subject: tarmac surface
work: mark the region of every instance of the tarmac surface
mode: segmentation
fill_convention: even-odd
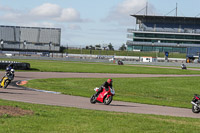
[[[69,107],[73,107],[86,109],[97,110],[101,110],[119,112],[123,112],[136,113],[147,114],[162,115],[182,117],[200,118],[200,114],[194,114],[191,109],[179,108],[162,106],[142,104],[126,102],[122,102],[113,100],[111,104],[109,105],[104,105],[99,103],[93,104],[90,103],[90,98],[81,97],[77,96],[73,96],[60,94],[49,93],[45,92],[37,91],[30,89],[24,88],[14,85],[15,86],[9,85],[7,89],[0,89],[0,99],[23,102],[39,104],[52,105]],[[189,76],[200,76],[200,75],[163,75],[141,74],[114,74],[92,73],[70,73],[50,72],[17,72],[15,77],[15,81],[20,81],[33,79],[52,78],[103,78],[126,77],[131,77],[135,78],[140,77],[170,77],[174,76],[178,77]],[[0,72],[0,76],[4,74],[4,72]]]

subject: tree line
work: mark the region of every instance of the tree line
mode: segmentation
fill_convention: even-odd
[[[93,46],[94,45],[89,45],[85,47],[85,49],[96,50],[109,50],[114,51],[114,48],[112,44],[110,42],[109,44],[105,44],[101,45],[102,44],[97,44]],[[122,44],[119,48],[118,50],[125,51],[126,49],[126,45],[124,44]]]

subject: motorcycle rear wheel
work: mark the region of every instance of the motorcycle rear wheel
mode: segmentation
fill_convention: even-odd
[[[195,113],[199,113],[200,112],[200,108],[199,108],[194,105],[192,105],[192,112]]]
[[[104,104],[107,105],[108,105],[112,102],[113,96],[111,96],[107,98],[107,94],[104,99]]]
[[[95,95],[92,95],[90,99],[90,101],[93,105],[94,104],[96,103],[96,99]]]

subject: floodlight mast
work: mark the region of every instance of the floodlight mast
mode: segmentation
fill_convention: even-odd
[[[178,4],[176,2],[176,8],[175,8],[166,14],[165,16],[169,15],[169,14],[175,10],[176,12],[175,16],[177,17],[178,15]]]
[[[178,10],[178,4],[176,2],[176,16],[177,18]]]
[[[148,0],[146,3],[146,17],[148,14]]]
[[[145,8],[146,9],[144,13],[144,15],[146,15],[147,17],[148,13],[148,2],[146,2],[146,6],[137,12],[136,11],[135,15],[141,12],[142,10],[143,12]]]
[[[148,1],[146,2],[146,6],[134,14],[136,15],[142,11],[146,10],[144,14],[145,15],[147,16],[148,14]],[[175,15],[177,18],[178,14],[178,3],[176,3],[176,8],[173,9],[165,15],[163,16],[166,16],[170,14],[170,13],[175,11]]]

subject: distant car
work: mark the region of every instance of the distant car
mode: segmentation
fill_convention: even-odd
[[[109,59],[109,61],[114,61],[114,58],[110,58],[112,59]]]
[[[11,54],[6,53],[5,56],[10,57],[13,55]]]

